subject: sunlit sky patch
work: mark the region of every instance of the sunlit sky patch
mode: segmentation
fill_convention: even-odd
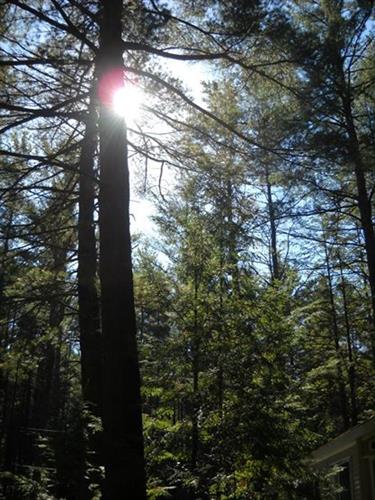
[[[185,61],[171,60],[167,62],[165,60],[163,65],[166,71],[172,76],[181,80],[188,93],[197,104],[204,106],[202,81],[212,80],[214,76],[210,73],[208,63],[189,63]],[[122,114],[121,109],[123,109],[126,121],[129,126],[133,125],[137,119],[139,107],[142,115],[142,106],[146,107],[152,105],[150,101],[151,98],[144,93],[139,86],[135,83],[130,91],[131,85],[129,83],[129,92],[120,90],[113,109],[118,113]],[[154,213],[154,209],[152,203],[139,196],[133,189],[132,191],[130,209],[132,216],[130,220],[132,231],[139,232],[145,234],[152,234],[155,228],[151,218]],[[166,168],[163,177],[165,185],[165,189],[168,190],[169,179],[176,174]],[[149,161],[149,172],[154,168],[157,176],[160,174],[160,164],[153,164]],[[131,167],[130,169],[131,183],[132,187],[136,184],[135,173]],[[135,105],[129,102],[132,92],[134,93],[133,100]],[[128,110],[128,115],[126,111],[127,107],[132,108]]]

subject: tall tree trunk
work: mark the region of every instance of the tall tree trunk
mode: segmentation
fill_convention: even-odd
[[[146,489],[142,427],[140,385],[140,379],[136,339],[136,325],[134,305],[129,214],[129,177],[125,122],[108,107],[105,102],[101,102],[99,123],[100,143],[100,186],[99,201],[100,265],[99,269],[101,290],[103,353],[103,415],[105,472],[106,476],[104,497],[108,500],[117,500],[121,498],[130,498],[134,500],[146,499]],[[98,64],[98,76],[103,86],[109,72],[118,71],[123,68],[122,50],[122,0],[101,0],[100,50]]]
[[[365,169],[354,119],[352,107],[353,97],[351,93],[351,82],[346,80],[345,71],[345,62],[341,54],[339,46],[336,43],[336,61],[338,94],[342,104],[342,109],[345,127],[347,134],[347,143],[348,159],[352,166],[356,182],[358,206],[360,215],[361,225],[364,237],[368,271],[368,278],[370,286],[371,296],[372,318],[372,335],[375,336],[375,232],[372,220],[372,210],[371,199],[368,192],[365,173]]]
[[[224,207],[224,215],[226,211],[228,227],[226,233],[226,243],[229,251],[228,260],[229,268],[233,282],[232,293],[239,295],[241,287],[240,284],[240,276],[238,264],[238,255],[237,251],[238,237],[238,227],[234,219],[234,201],[236,195],[233,188],[233,183],[231,179],[229,179],[226,184],[226,207]]]
[[[348,134],[348,142],[350,159],[353,165],[356,181],[358,197],[358,205],[365,244],[368,268],[368,277],[370,286],[373,323],[373,329],[375,326],[375,233],[372,218],[372,211],[371,200],[367,191],[366,180],[359,144],[352,113],[350,96],[345,94],[342,98],[346,123],[346,127]]]
[[[97,270],[97,254],[94,217],[95,207],[95,181],[94,157],[97,144],[97,115],[95,98],[92,94],[89,103],[85,134],[80,155],[79,192],[78,241],[78,293],[81,363],[82,391],[83,401],[92,416],[101,417],[101,355],[101,339],[99,300],[96,286]],[[91,498],[91,493],[89,489],[90,482],[100,481],[98,478],[91,478],[87,468],[94,464],[98,465],[102,463],[101,452],[100,433],[88,430],[88,439],[82,436],[83,449],[82,454],[80,496],[83,500]],[[89,429],[84,418],[82,431]],[[91,457],[89,465],[87,458],[89,451]]]
[[[331,268],[327,246],[324,244],[325,255],[328,286],[331,310],[332,326],[332,331],[336,354],[338,362],[337,366],[338,388],[339,392],[341,412],[344,430],[348,429],[350,425],[348,413],[346,392],[343,378],[342,361],[343,361],[339,342],[339,330],[338,326],[336,308],[333,290]]]
[[[101,398],[101,343],[99,305],[96,285],[97,267],[97,257],[94,216],[95,204],[95,184],[94,157],[97,144],[97,132],[96,128],[97,116],[94,99],[92,95],[86,125],[86,129],[81,151],[79,181],[79,207],[78,230],[78,292],[82,384],[83,399],[95,416],[100,416]]]
[[[224,348],[223,350],[224,342],[224,330],[223,319],[221,316],[223,312],[224,298],[224,264],[226,260],[225,257],[225,243],[229,245],[230,235],[225,235],[225,229],[224,227],[226,214],[228,217],[228,225],[232,222],[230,216],[231,216],[229,206],[228,208],[226,198],[224,198],[224,202],[221,208],[221,218],[223,222],[220,225],[219,245],[220,259],[219,295],[219,304],[218,302],[220,320],[217,325],[217,327],[220,337],[218,349],[218,359],[217,366],[218,372],[217,376],[218,406],[221,414],[222,414],[224,395]],[[227,195],[229,195],[229,190],[231,190],[230,182],[226,184]],[[229,260],[232,256],[232,252],[230,251]],[[227,236],[228,241],[224,241],[226,240],[225,236]]]
[[[346,44],[343,33],[343,29],[340,34],[338,19],[344,24],[343,6],[342,2],[335,2],[331,1],[322,3],[323,11],[327,21],[334,68],[336,80],[337,93],[342,105],[343,120],[347,135],[346,145],[348,153],[348,160],[352,166],[356,182],[358,206],[360,215],[361,225],[364,237],[368,271],[368,278],[370,286],[371,296],[372,318],[372,336],[375,336],[375,232],[372,220],[372,210],[371,199],[367,189],[365,171],[365,167],[362,156],[353,113],[353,106],[352,83],[350,80],[350,76],[346,77],[345,58],[342,54],[343,48]]]
[[[0,413],[0,463],[3,449],[3,439],[6,432],[6,424],[8,411],[9,379],[7,372],[3,367],[2,353],[6,352],[8,345],[9,329],[11,310],[10,304],[4,306],[5,292],[5,287],[6,267],[11,236],[11,231],[13,219],[13,210],[11,209],[4,233],[3,248],[1,249],[0,270],[0,351],[1,355],[0,360],[0,406],[2,409]]]
[[[268,167],[266,167],[266,181],[267,199],[267,203],[270,226],[271,246],[271,270],[272,280],[279,280],[281,276],[280,277],[280,272],[278,256],[277,247],[277,234],[275,218],[275,211],[274,204],[272,196],[272,187],[269,178],[269,174]]]
[[[198,292],[199,284],[198,271],[195,269],[194,276],[194,318],[193,331],[192,354],[193,387],[192,430],[192,439],[191,462],[192,472],[195,473],[197,469],[197,465],[199,445],[199,433],[198,420],[200,407],[199,394],[199,381],[200,349],[200,341],[198,329]]]
[[[223,414],[224,392],[224,330],[223,319],[221,316],[218,325],[218,331],[220,332],[220,336],[218,350],[218,375],[217,379],[218,397],[218,405],[221,415]],[[224,278],[224,260],[222,243],[222,236],[220,242],[220,281],[219,304],[219,315],[221,315],[223,311]]]
[[[6,427],[4,449],[4,459],[3,470],[14,472],[18,450],[19,417],[16,407],[17,395],[19,388],[18,378],[20,367],[20,358],[17,363],[14,382],[11,384],[11,394],[9,400],[9,408],[7,416],[8,417],[5,423]]]
[[[347,345],[349,366],[348,370],[349,378],[350,395],[351,409],[351,424],[356,426],[357,422],[358,409],[357,406],[357,393],[356,389],[357,379],[353,346],[350,323],[349,319],[348,304],[346,290],[346,285],[343,273],[343,268],[341,258],[339,254],[339,262],[341,281],[341,289],[343,301],[344,315],[345,326]]]
[[[369,334],[368,343],[371,349],[372,357],[372,361],[375,366],[375,345],[374,324],[373,315],[370,296],[371,290],[369,292],[369,286],[368,273],[365,268],[367,267],[365,264],[364,269],[361,265],[361,270],[360,274],[363,284],[364,296],[366,300],[366,316]],[[356,224],[357,239],[359,250],[359,261],[364,263],[366,263],[366,258],[364,249],[363,248],[363,238],[361,228],[359,224]]]

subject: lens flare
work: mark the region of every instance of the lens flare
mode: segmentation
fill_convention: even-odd
[[[114,112],[125,119],[128,124],[136,122],[139,117],[142,108],[142,104],[144,100],[143,94],[140,88],[135,85],[131,83],[126,82],[123,86],[114,91],[113,95],[112,104],[112,108]]]
[[[145,96],[139,86],[137,79],[132,76],[125,73],[122,67],[118,67],[111,70],[102,75],[98,83],[97,94],[102,104],[126,120],[127,124],[133,124],[137,122],[142,111],[142,104],[145,100]]]

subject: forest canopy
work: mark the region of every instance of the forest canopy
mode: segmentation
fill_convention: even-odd
[[[166,2],[155,0],[7,0],[0,3],[0,496],[9,500],[217,499],[221,500],[338,498],[335,478],[311,467],[311,452],[330,439],[375,415],[375,234],[374,230],[375,152],[375,59],[373,6],[371,0],[177,0]],[[143,227],[135,220],[152,205],[151,222]]]

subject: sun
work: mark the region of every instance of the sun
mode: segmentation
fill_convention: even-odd
[[[116,90],[113,95],[112,108],[115,113],[125,119],[128,125],[136,123],[140,116],[145,97],[141,89],[133,83],[125,83],[125,85]]]

